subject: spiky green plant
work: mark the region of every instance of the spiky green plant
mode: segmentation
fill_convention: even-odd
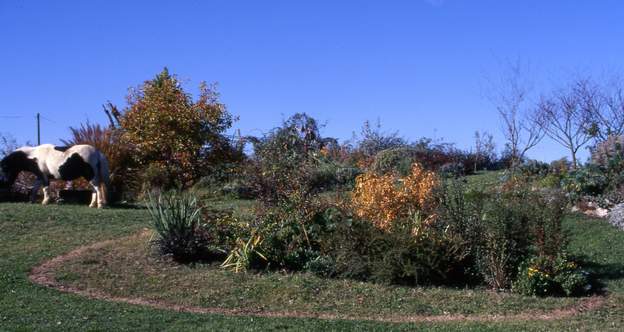
[[[158,239],[155,240],[161,253],[166,255],[170,255],[177,260],[191,260],[197,257],[204,248],[204,242],[199,231],[201,211],[197,199],[193,194],[171,191],[155,195],[149,192],[148,197],[147,207],[151,217],[151,225],[158,235]]]

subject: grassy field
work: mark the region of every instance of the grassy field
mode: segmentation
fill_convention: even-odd
[[[624,232],[619,232],[605,222],[572,215],[566,219],[565,225],[571,236],[570,252],[582,258],[608,291],[607,303],[599,310],[583,313],[568,319],[555,321],[471,322],[433,322],[400,324],[359,321],[282,318],[234,317],[215,314],[192,314],[89,299],[36,285],[27,280],[33,266],[80,246],[108,239],[115,239],[136,233],[146,226],[147,214],[145,210],[135,209],[92,210],[81,206],[47,206],[1,203],[0,208],[0,294],[0,330],[182,330],[452,330],[622,330],[624,326]],[[146,256],[137,249],[147,250],[142,241],[128,241],[124,245],[102,248],[103,252],[91,252],[91,272],[101,268],[97,261],[128,259],[124,267],[112,267],[113,275],[104,275],[96,282],[109,281],[109,290],[129,294],[162,296],[199,305],[228,307],[261,305],[265,308],[280,308],[281,304],[300,310],[343,310],[362,315],[387,312],[436,314],[445,312],[476,313],[507,313],[527,309],[544,309],[568,304],[569,299],[531,299],[485,292],[447,289],[411,289],[337,281],[326,281],[305,275],[233,275],[210,266],[189,267],[181,266],[167,272],[189,282],[175,289],[168,286],[176,282],[159,283],[157,277],[152,284],[123,270],[128,269],[144,273]],[[93,283],[75,272],[88,272],[89,258],[74,262],[59,272],[65,283]],[[207,272],[224,286],[211,288],[201,274]],[[206,291],[198,297],[184,293],[194,288]],[[357,292],[367,294],[365,302],[358,302]],[[286,285],[274,294],[276,285]],[[124,252],[140,256],[122,257]],[[152,261],[157,266],[168,262]]]

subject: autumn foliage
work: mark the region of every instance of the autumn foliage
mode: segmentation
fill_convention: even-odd
[[[158,174],[159,178],[167,182],[157,184],[163,186],[187,186],[199,177],[207,155],[211,154],[211,150],[220,149],[225,140],[222,133],[231,126],[234,119],[227,111],[224,105],[218,102],[218,95],[212,86],[202,82],[198,99],[194,101],[190,95],[183,90],[177,77],[169,74],[166,68],[158,75],[130,92],[128,98],[128,105],[123,114],[120,123],[124,133],[123,139],[131,148],[134,160],[141,169],[147,170],[146,174]]]
[[[435,174],[422,168],[418,163],[414,163],[411,168],[411,173],[407,176],[402,178],[392,173],[380,175],[370,172],[361,175],[356,178],[356,184],[352,196],[351,204],[356,214],[360,217],[372,221],[379,229],[388,229],[393,221],[420,212],[426,212],[432,209],[433,201],[433,191],[438,182]]]

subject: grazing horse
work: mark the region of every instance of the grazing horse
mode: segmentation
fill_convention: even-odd
[[[44,197],[42,204],[47,205],[50,199],[49,181],[53,179],[69,181],[82,177],[89,181],[93,188],[93,192],[90,207],[96,207],[100,208],[106,205],[106,188],[109,183],[109,175],[108,162],[105,156],[93,146],[87,145],[77,145],[70,147],[59,147],[49,144],[45,144],[34,147],[22,147],[10,153],[0,161],[0,178],[4,178],[4,181],[11,185],[15,182],[18,175],[21,171],[30,172],[37,176],[38,180],[34,189],[35,193],[42,184]]]

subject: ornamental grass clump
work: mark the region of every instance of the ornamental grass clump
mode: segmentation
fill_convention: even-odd
[[[433,192],[438,183],[435,173],[423,169],[417,162],[411,165],[410,174],[402,178],[395,174],[388,174],[380,175],[370,172],[361,175],[356,178],[356,185],[352,194],[351,203],[353,210],[358,217],[369,220],[380,229],[389,229],[393,221],[417,214],[428,214],[434,205]]]
[[[155,241],[161,254],[166,255],[171,255],[175,260],[184,261],[189,261],[199,257],[205,247],[205,242],[200,230],[201,210],[198,204],[197,198],[191,194],[172,191],[165,193],[161,193],[157,195],[149,194],[148,197],[147,207],[151,217],[151,225],[158,235],[158,237]]]

